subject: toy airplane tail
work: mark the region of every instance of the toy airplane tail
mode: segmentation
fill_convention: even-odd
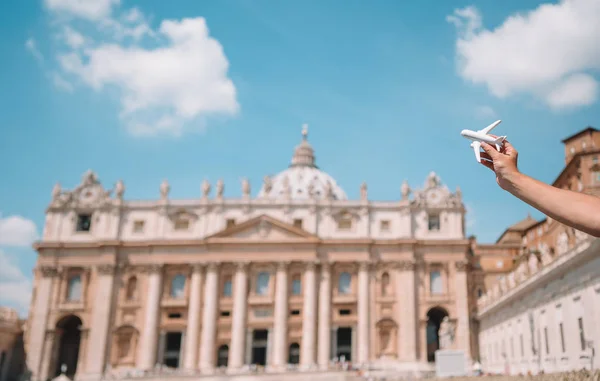
[[[506,136],[501,136],[496,139],[495,139],[494,143],[496,147],[496,148],[499,152],[501,147],[502,146],[504,141],[506,138]]]

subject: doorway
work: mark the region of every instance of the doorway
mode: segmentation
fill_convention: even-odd
[[[77,370],[79,350],[81,337],[81,330],[82,322],[80,318],[74,315],[70,315],[63,318],[58,322],[56,327],[58,332],[60,332],[58,355],[55,367],[55,377],[59,376],[63,372],[68,378],[73,379]]]
[[[266,365],[267,355],[268,330],[254,330],[252,340],[252,354],[251,363],[253,364],[265,366]]]
[[[428,311],[427,316],[426,336],[427,350],[427,362],[435,362],[435,352],[440,348],[439,331],[441,323],[444,317],[448,316],[448,312],[444,309],[440,307],[433,307]]]
[[[182,332],[166,332],[164,352],[163,364],[169,367],[174,368],[178,368],[180,363],[181,346],[182,336]]]
[[[342,355],[345,361],[352,361],[352,327],[341,327],[337,329],[336,349],[337,348],[336,352],[336,356],[341,359]]]

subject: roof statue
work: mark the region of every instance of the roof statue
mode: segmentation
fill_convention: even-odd
[[[160,188],[161,199],[166,199],[170,191],[170,186],[167,180],[166,179],[161,183]]]
[[[115,194],[118,199],[122,199],[125,191],[125,187],[123,182],[122,180],[118,180],[115,186]]]
[[[217,181],[216,188],[217,196],[218,198],[222,198],[223,197],[224,189],[224,184],[222,179],[220,179]]]
[[[203,198],[207,198],[209,195],[211,190],[211,186],[209,182],[205,179],[202,184],[202,192]]]
[[[343,190],[331,176],[317,167],[314,150],[308,140],[308,125],[304,124],[301,131],[302,139],[300,143],[295,147],[291,162],[288,168],[270,178],[269,182],[265,181],[259,192],[258,197],[279,198],[289,198],[293,200],[323,199],[328,198],[335,200],[347,200],[346,194]]]
[[[411,191],[410,187],[407,181],[408,180],[404,180],[401,186],[401,190],[402,200],[404,200],[408,199],[408,197]]]

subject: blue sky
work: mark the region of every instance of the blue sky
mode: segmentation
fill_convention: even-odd
[[[395,200],[400,198],[400,185],[405,178],[414,187],[420,187],[432,170],[453,190],[460,185],[468,208],[468,232],[484,242],[493,242],[506,226],[530,214],[539,219],[543,216],[498,188],[490,170],[476,163],[468,142],[458,135],[463,128],[479,129],[499,118],[504,121],[494,132],[506,135],[519,151],[521,171],[551,183],[565,164],[561,139],[590,125],[599,126],[600,110],[597,103],[598,27],[577,28],[573,25],[596,25],[599,8],[594,0],[572,0],[575,11],[568,15],[561,3],[526,0],[444,1],[400,1],[316,0],[275,2],[263,0],[175,1],[92,0],[84,7],[74,0],[4,1],[0,7],[0,52],[5,58],[0,65],[0,175],[0,268],[0,303],[26,310],[31,274],[36,258],[30,242],[40,235],[52,187],[57,182],[67,189],[77,185],[86,169],[93,169],[108,189],[120,178],[126,185],[126,198],[158,198],[160,181],[169,179],[172,198],[199,198],[201,180],[224,180],[226,197],[240,195],[240,177],[248,177],[255,195],[264,176],[286,168],[306,122],[319,166],[333,176],[351,198],[358,197],[360,184],[366,180],[372,200]]]

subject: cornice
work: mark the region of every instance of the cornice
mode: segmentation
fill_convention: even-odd
[[[92,249],[112,247],[134,248],[163,247],[197,247],[206,248],[220,246],[270,246],[293,245],[324,246],[386,246],[390,247],[405,246],[416,247],[420,246],[431,247],[469,247],[470,241],[465,239],[430,239],[400,239],[396,240],[358,239],[322,239],[311,237],[301,238],[285,239],[268,241],[251,239],[229,238],[187,239],[169,239],[132,241],[114,240],[100,240],[88,242],[42,241],[36,242],[33,246],[36,250],[59,249]]]

